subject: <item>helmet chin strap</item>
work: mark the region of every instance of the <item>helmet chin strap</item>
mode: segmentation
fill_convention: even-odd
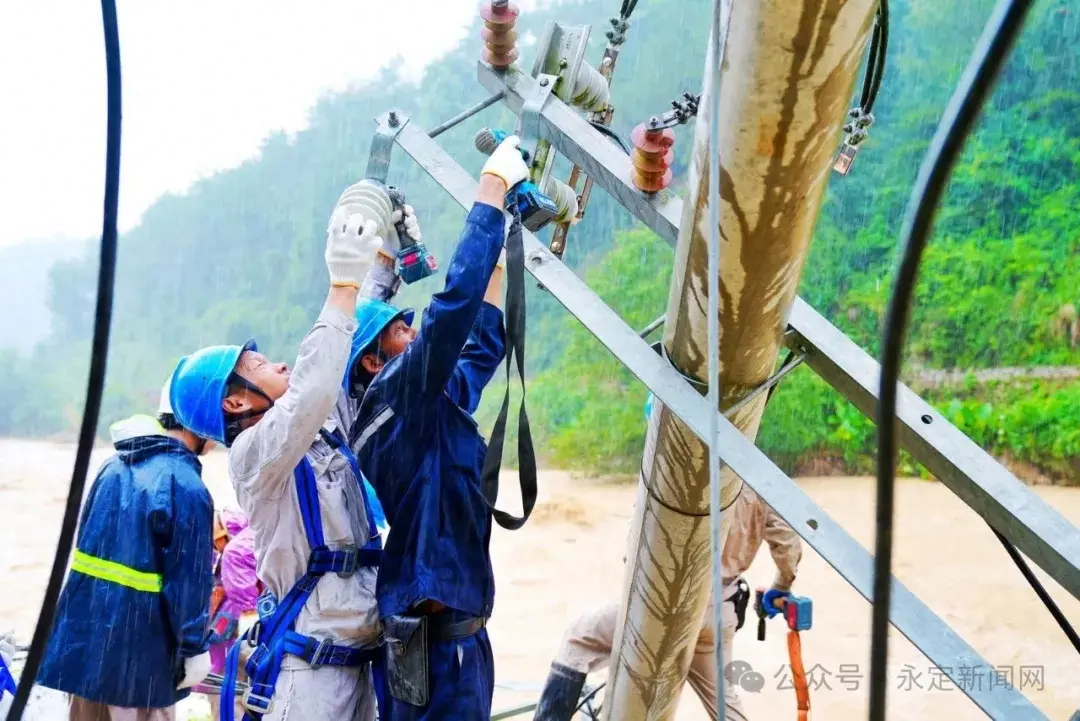
[[[260,387],[234,372],[229,379],[229,386],[237,386],[264,399],[267,404],[265,408],[259,409],[249,409],[241,412],[226,415],[226,421],[227,439],[230,445],[232,439],[228,437],[231,433],[234,437],[241,430],[239,426],[242,421],[261,416],[274,406],[274,402]]]

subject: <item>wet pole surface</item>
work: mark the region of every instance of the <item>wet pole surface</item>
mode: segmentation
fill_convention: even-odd
[[[704,88],[695,132],[691,173],[677,247],[663,343],[668,358],[682,373],[703,382],[707,372],[708,152],[719,152],[721,165],[720,250],[720,408],[731,405],[770,376],[776,363],[846,113],[872,22],[874,0],[766,0],[733,3],[721,79],[719,148],[708,148],[709,88]],[[673,719],[711,590],[708,446],[659,403],[650,419],[630,540],[619,625],[604,712],[606,719]],[[763,395],[731,417],[734,425],[751,440],[756,436],[765,402]],[[728,507],[741,491],[742,481],[724,468],[720,503]]]

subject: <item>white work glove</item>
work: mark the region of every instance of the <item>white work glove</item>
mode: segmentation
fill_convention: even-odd
[[[396,254],[400,249],[400,239],[396,230],[396,225],[403,217],[407,235],[415,242],[419,242],[422,237],[414,209],[411,205],[405,204],[402,210],[394,210],[391,216],[391,229],[388,233],[387,240],[380,252],[387,257],[396,261]]]
[[[350,286],[358,289],[372,267],[376,254],[383,244],[383,240],[378,235],[378,225],[376,221],[367,219],[360,213],[349,214],[348,208],[339,208],[331,219],[328,235],[325,258],[332,286]]]
[[[520,147],[520,140],[517,135],[512,135],[503,140],[484,164],[481,175],[490,174],[503,180],[509,190],[528,177],[529,169],[521,156]]]
[[[183,676],[181,681],[175,689],[180,690],[188,689],[202,682],[210,672],[211,664],[211,660],[209,652],[205,652],[196,656],[183,659]]]

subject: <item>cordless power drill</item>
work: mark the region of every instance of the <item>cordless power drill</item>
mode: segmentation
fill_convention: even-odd
[[[387,191],[394,209],[401,211],[401,219],[394,224],[398,236],[399,246],[397,257],[400,268],[400,276],[407,285],[431,276],[438,270],[437,262],[434,256],[428,252],[423,243],[414,240],[409,236],[404,222],[405,216],[404,210],[405,200],[405,195],[400,189],[394,186],[387,186]]]
[[[516,207],[520,215],[522,224],[528,230],[536,232],[548,225],[558,214],[558,209],[555,203],[530,180],[526,179],[507,192],[506,199],[506,207]],[[491,155],[509,134],[504,131],[483,127],[474,137],[474,145],[482,154]],[[522,156],[527,164],[531,161],[526,150],[522,150]]]
[[[789,630],[794,631],[810,630],[812,623],[812,599],[805,597],[790,595],[782,598],[780,607],[767,608],[764,603],[765,589],[760,588],[755,591],[755,611],[759,619],[758,630],[758,640],[764,641],[765,637],[765,623],[766,619],[782,613]]]

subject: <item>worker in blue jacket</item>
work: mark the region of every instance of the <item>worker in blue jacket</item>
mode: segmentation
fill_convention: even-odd
[[[174,705],[190,693],[190,688],[203,680],[210,667],[206,629],[212,583],[212,498],[201,479],[199,455],[208,451],[208,444],[178,425],[167,407],[157,417],[163,429],[143,435],[128,435],[115,442],[116,454],[103,463],[84,503],[75,551],[67,581],[59,600],[53,630],[37,681],[41,685],[71,694],[71,721],[126,718],[142,721],[167,721],[174,718]]]
[[[349,437],[363,472],[374,486],[383,505],[390,528],[377,583],[377,600],[383,624],[392,721],[419,719],[489,719],[494,683],[493,658],[485,627],[494,603],[494,582],[489,552],[492,515],[479,486],[486,447],[471,414],[505,354],[499,261],[505,239],[503,206],[505,195],[529,174],[515,137],[509,137],[496,150],[483,168],[477,197],[448,268],[444,290],[434,295],[416,332],[409,325],[413,315],[378,300],[362,300],[357,309],[358,327],[346,378],[354,394],[361,390],[363,401]]]

